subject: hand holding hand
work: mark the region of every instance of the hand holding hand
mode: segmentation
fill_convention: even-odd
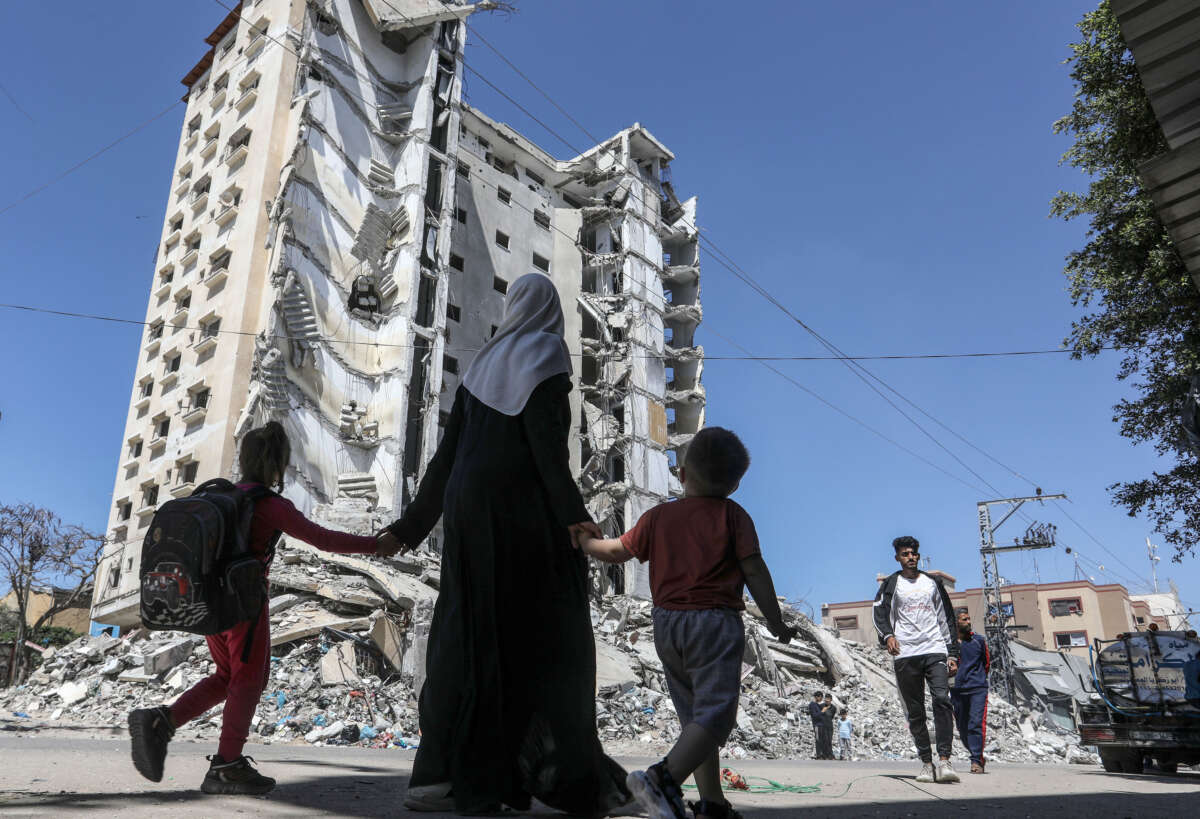
[[[591,521],[584,521],[570,525],[568,528],[571,535],[573,546],[578,549],[582,547],[582,539],[586,538],[603,539],[603,534],[597,525]]]
[[[402,543],[389,530],[385,530],[377,536],[375,556],[389,558],[394,556],[398,553],[402,553],[406,550],[406,546]]]
[[[950,676],[956,675],[958,668],[958,661],[956,658],[950,657],[947,662],[948,672]]]
[[[886,641],[886,646],[887,650],[891,655],[896,656],[900,653],[900,646],[896,636],[889,636]]]

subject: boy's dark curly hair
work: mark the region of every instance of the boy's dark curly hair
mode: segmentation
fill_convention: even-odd
[[[727,429],[719,427],[707,427],[696,434],[687,449],[684,465],[689,494],[699,496],[726,497],[734,492],[750,465],[750,456],[746,448],[736,434]]]
[[[894,539],[892,543],[894,548],[894,552],[898,554],[902,550],[906,548],[910,548],[919,553],[920,543],[915,537],[905,535]]]
[[[282,490],[284,473],[290,461],[290,443],[286,432],[280,423],[272,421],[261,427],[250,430],[243,438],[239,451],[239,464],[242,480],[259,483]]]

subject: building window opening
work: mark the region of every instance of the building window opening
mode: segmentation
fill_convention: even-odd
[[[1082,607],[1081,598],[1073,598],[1057,599],[1049,601],[1049,609],[1051,616],[1058,617],[1082,613]]]
[[[350,296],[348,300],[348,309],[352,311],[359,310],[373,314],[379,312],[381,307],[381,298],[373,280],[369,277],[360,274],[353,282]]]
[[[143,489],[143,508],[156,506],[158,501],[158,492],[159,488],[157,484],[153,484]]]
[[[155,429],[155,437],[160,439],[168,436],[170,428],[170,418],[163,418],[157,422]]]
[[[529,180],[540,186],[545,186],[545,179],[539,175],[525,168],[525,174]]]
[[[546,258],[534,253],[532,257],[532,262],[534,267],[539,270],[546,273],[550,273],[550,261]]]
[[[858,627],[858,620],[857,616],[844,616],[842,617],[835,617],[834,622],[835,628],[839,630],[856,630]]]
[[[419,281],[417,307],[415,321],[419,326],[432,327],[434,323],[434,309],[436,286],[434,279],[428,275],[422,274]]]
[[[466,225],[467,223],[467,213],[465,209],[461,208],[457,208],[455,216],[457,221],[461,224]]]
[[[448,303],[447,306],[447,318],[452,321],[459,322],[461,317],[461,311],[458,306]]]
[[[537,226],[549,231],[551,227],[551,220],[549,214],[539,210],[535,210],[533,216],[534,221]]]
[[[1055,633],[1055,643],[1057,648],[1068,648],[1087,647],[1087,634],[1083,631],[1075,632],[1063,632]]]
[[[490,333],[489,338],[494,338],[498,330],[498,326],[494,324],[490,326]]]
[[[209,403],[211,391],[208,387],[197,391],[192,394],[191,405],[191,409],[207,409]]]
[[[129,444],[129,456],[133,459],[141,456],[143,449],[143,443],[140,438]]]
[[[443,361],[443,370],[446,372],[457,375],[459,371],[459,363],[456,358],[449,356],[444,356]]]
[[[503,249],[507,250],[509,249],[510,237],[506,234],[498,230],[495,235],[495,243]]]
[[[186,485],[195,483],[198,472],[198,461],[190,461],[181,467],[179,474],[181,484]]]
[[[142,386],[141,393],[141,398],[148,398],[152,396],[154,384],[153,380],[145,382]]]
[[[183,217],[181,216],[171,222],[169,232],[173,233],[182,230],[183,224]]]
[[[469,179],[470,175],[470,170],[468,165],[463,162],[459,162],[457,166],[457,174],[465,179]]]
[[[507,205],[511,204],[511,192],[506,189],[497,187],[497,197],[500,202]]]
[[[493,289],[500,294],[507,294],[508,284],[505,280],[497,276],[493,278]]]
[[[166,361],[165,370],[166,373],[173,373],[178,372],[180,368],[182,355],[177,353]]]
[[[462,256],[451,253],[449,259],[449,263],[450,267],[460,272],[464,272],[464,260]]]
[[[119,517],[121,521],[128,521],[132,515],[132,502],[127,501],[120,504],[119,511]]]

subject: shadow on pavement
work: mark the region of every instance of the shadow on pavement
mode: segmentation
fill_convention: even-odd
[[[207,801],[214,815],[235,812],[277,814],[324,812],[333,815],[366,817],[408,815],[401,806],[408,775],[389,770],[376,776],[363,773],[285,780],[267,797],[206,796],[196,788],[149,791],[138,793],[0,793],[0,814],[11,812],[64,812],[103,815],[129,810],[167,812],[172,804],[188,814]],[[1153,794],[1124,791],[1063,795],[983,797],[972,798],[968,789],[956,789],[946,794],[924,790],[905,775],[883,775],[914,787],[912,799],[864,802],[864,793],[856,786],[842,802],[832,788],[822,794],[781,794],[780,798],[792,804],[777,807],[740,803],[736,794],[731,795],[736,806],[746,819],[771,819],[787,817],[901,817],[918,816],[922,819],[969,816],[1053,816],[1057,819],[1094,819],[1100,815],[1149,816],[1190,815],[1195,806],[1196,792]],[[561,815],[544,808],[533,812],[541,815]],[[1161,777],[1177,785],[1185,777]],[[342,767],[314,762],[315,767]],[[423,817],[454,816],[425,813]],[[1130,777],[1145,782],[1149,777]]]

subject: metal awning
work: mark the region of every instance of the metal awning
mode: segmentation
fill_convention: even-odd
[[[1194,0],[1112,0],[1112,7],[1139,71],[1140,77],[1170,150],[1139,168],[1144,184],[1195,282],[1200,288],[1200,5]]]

